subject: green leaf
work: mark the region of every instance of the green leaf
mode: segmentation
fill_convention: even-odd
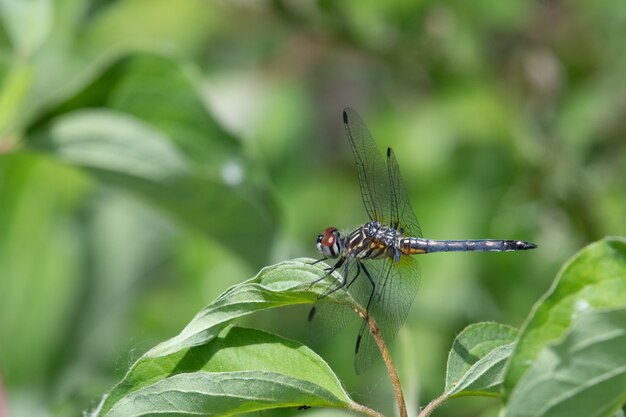
[[[191,171],[184,157],[169,141],[165,135],[132,117],[106,110],[83,110],[61,118],[53,125],[50,133],[52,148],[58,156],[67,161],[80,166],[92,168],[96,170],[115,172],[150,181],[163,181],[187,174]]]
[[[119,74],[112,84],[108,82],[108,96],[105,104],[112,109],[133,115],[164,132],[189,159],[210,166],[218,166],[226,160],[231,160],[241,151],[239,142],[223,130],[203,103],[199,94],[199,88],[190,74],[183,66],[170,59],[152,54],[138,54],[121,61],[111,71]]]
[[[3,359],[2,376],[7,386],[14,387],[23,384],[32,386],[34,381],[49,380],[59,364],[58,352],[67,348],[68,325],[75,320],[77,306],[81,304],[85,282],[84,270],[85,242],[78,230],[80,225],[76,219],[91,188],[84,175],[39,155],[23,154],[0,154],[0,350]]]
[[[242,153],[240,142],[222,128],[207,108],[201,97],[199,83],[194,75],[193,69],[170,58],[150,53],[137,53],[119,60],[110,67],[97,79],[89,85],[79,94],[56,108],[50,118],[86,108],[103,107],[133,116],[154,127],[167,136],[178,149],[190,160],[209,166],[219,166],[225,161],[232,160]]]
[[[563,336],[573,321],[580,315],[597,308],[621,307],[626,305],[626,242],[625,238],[609,237],[585,247],[564,265],[551,288],[534,307],[532,313],[520,332],[520,336],[511,358],[505,379],[505,394],[510,393],[525,372],[531,365],[541,349]]]
[[[185,358],[194,358],[195,347],[207,345],[227,326],[237,319],[258,311],[289,305],[311,303],[317,300],[317,296],[327,288],[328,283],[313,286],[309,291],[310,284],[324,276],[325,272],[321,268],[310,264],[310,258],[280,263],[263,269],[256,277],[230,288],[197,314],[179,335],[156,346],[145,354],[133,365],[124,378],[108,395],[103,404],[101,416],[122,398],[126,397],[129,393],[167,378],[185,363]],[[349,305],[353,303],[346,291],[338,291],[329,296],[332,301]]]
[[[597,417],[612,416],[626,400],[626,308],[590,312],[576,319],[571,329],[562,340],[542,349],[530,368],[519,381],[509,397],[506,417]]]
[[[162,414],[229,415],[272,408],[295,407],[303,405],[342,408],[348,408],[352,402],[340,382],[325,362],[311,350],[300,343],[258,330],[241,328],[232,328],[204,344],[188,349],[164,378],[158,379],[162,371],[160,367],[154,366],[135,380],[138,386],[129,386],[124,396],[119,397],[112,403],[108,397],[104,406],[95,416],[136,416]]]
[[[448,359],[445,393],[450,397],[468,395],[485,395],[492,396],[499,395],[500,388],[503,381],[506,362],[513,348],[517,332],[515,328],[497,323],[488,322],[469,325],[455,338]]]
[[[42,44],[48,36],[52,26],[53,16],[53,8],[50,0],[0,0],[0,17],[5,28],[12,41],[16,55],[28,56],[35,52]]]
[[[174,2],[163,0],[132,0],[91,5],[83,1],[69,0],[28,0],[0,0],[3,22],[14,46],[20,53],[14,54],[12,65],[18,68],[11,77],[12,83],[5,87],[6,92],[0,91],[0,111],[5,107],[13,111],[8,115],[0,114],[0,131],[12,129],[20,136],[38,116],[79,92],[95,79],[108,67],[122,57],[138,51],[155,51],[162,54],[182,57],[199,50],[203,46],[205,37],[211,30],[214,14],[204,1],[196,0]],[[10,101],[3,107],[2,101]],[[4,126],[10,120],[12,126]]]
[[[154,50],[184,55],[202,47],[202,41],[206,32],[211,30],[215,15],[209,4],[200,0],[191,0],[173,3],[167,0],[128,0],[126,1],[109,3],[106,7],[102,7],[78,40],[77,47],[82,51],[94,50],[103,55],[113,55],[120,56],[129,52],[144,50]]]
[[[63,117],[53,124],[50,134],[53,148],[58,156],[67,161],[80,166],[105,171],[116,172],[150,181],[165,181],[171,178],[189,173],[190,167],[184,157],[169,141],[165,135],[132,117],[106,110],[84,110]]]
[[[204,167],[194,163],[174,145],[168,136],[133,117],[108,110],[84,110],[61,116],[53,123],[47,136],[38,142],[69,163],[85,168],[102,180],[128,190],[146,199],[172,214],[183,224],[205,232],[221,242],[254,264],[261,264],[270,250],[270,245],[257,245],[258,241],[271,241],[274,231],[271,209],[259,191],[251,184],[245,182],[245,166],[242,161],[225,157],[219,166]],[[240,171],[241,176],[233,180],[230,168]]]

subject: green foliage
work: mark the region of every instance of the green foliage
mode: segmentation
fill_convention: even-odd
[[[4,156],[0,165],[0,231],[0,278],[0,292],[3,300],[0,305],[0,350],[2,357],[10,357],[14,360],[2,360],[2,373],[8,380],[22,383],[42,377],[48,364],[46,360],[50,352],[55,352],[63,346],[65,325],[72,315],[71,306],[80,295],[80,266],[83,250],[73,238],[78,225],[73,215],[78,209],[80,201],[89,190],[89,184],[76,172],[37,155],[21,154]],[[55,177],[59,181],[52,185],[45,179]],[[37,308],[32,308],[32,302],[37,302]]]
[[[503,381],[506,362],[510,355],[517,333],[515,328],[496,323],[479,323],[468,326],[455,339],[449,354],[447,367],[445,392],[449,397],[464,395],[498,395]]]
[[[270,209],[261,205],[259,198],[253,194],[253,182],[258,194],[259,181],[251,179],[251,168],[247,167],[239,144],[219,127],[204,107],[192,82],[175,63],[167,59],[150,55],[140,55],[125,60],[104,74],[104,79],[108,80],[105,93],[102,87],[94,86],[72,102],[68,103],[61,114],[51,122],[49,128],[37,136],[35,143],[68,163],[84,168],[103,181],[129,190],[170,212],[189,226],[206,232],[257,264],[267,257],[266,248],[259,248],[254,243],[262,238],[272,238],[272,216]],[[232,226],[221,220],[230,216],[240,219],[237,226],[247,239],[234,235]],[[86,102],[95,102],[105,105],[108,110],[71,110],[84,106]],[[249,212],[256,212],[258,216],[249,216]]]
[[[623,351],[626,344],[626,308],[607,310],[600,310],[585,314],[576,319],[564,338],[540,351],[536,359],[518,382],[510,396],[507,409],[507,417],[538,416],[586,416],[591,417],[612,416],[626,401],[626,356]]]
[[[257,330],[241,328],[231,328],[222,334],[199,346],[185,350],[177,359],[151,358],[149,353],[142,364],[143,371],[139,379],[142,383],[136,386],[123,382],[128,391],[123,396],[114,391],[96,415],[115,416],[163,414],[230,415],[271,408],[296,407],[303,405],[324,407],[347,408],[351,399],[325,362],[312,351],[299,343]],[[173,365],[166,379],[162,377],[164,363]]]
[[[147,415],[162,413],[213,414],[233,414],[260,409],[290,407],[300,404],[323,407],[354,408],[349,397],[335,375],[322,359],[299,343],[286,340],[274,335],[249,329],[227,328],[234,320],[264,309],[311,302],[324,290],[325,285],[308,286],[325,273],[321,269],[300,261],[290,261],[263,269],[256,277],[229,289],[199,313],[179,335],[153,348],[134,364],[121,382],[107,395],[94,416]],[[626,312],[625,308],[605,309],[615,305],[609,293],[582,311],[572,312],[573,318],[557,340],[548,332],[536,338],[544,346],[530,362],[527,370],[514,386],[506,404],[506,416],[531,416],[580,416],[609,417],[626,401],[626,366],[623,348],[626,342]],[[445,393],[446,398],[465,396],[502,396],[504,378],[513,374],[516,357],[528,346],[522,342],[533,330],[532,323],[546,306],[553,304],[555,297],[572,298],[564,288],[578,288],[615,280],[626,283],[626,273],[620,270],[626,251],[626,239],[610,238],[588,246],[565,265],[550,292],[540,302],[527,326],[519,334],[514,328],[496,323],[479,323],[468,326],[456,338],[449,353]],[[332,302],[349,305],[353,303],[343,290],[331,294]],[[563,320],[562,315],[546,315],[543,325],[552,328]]]
[[[538,302],[518,337],[514,339],[515,332],[510,328],[492,323],[481,323],[469,326],[455,340],[449,357],[446,390],[446,397],[458,395],[482,395],[508,393],[506,416],[612,416],[626,400],[626,365],[624,361],[626,319],[624,290],[626,283],[626,240],[621,238],[608,238],[586,247],[565,264],[548,293]]]
[[[510,393],[514,386],[518,384],[522,374],[526,371],[541,349],[562,337],[578,317],[594,309],[626,306],[626,240],[618,238],[608,238],[585,248],[564,265],[552,287],[535,307],[529,319],[523,328],[510,362],[505,383],[505,392]]]
[[[518,333],[518,345],[483,340],[499,325],[481,323],[491,320],[518,326],[564,260],[585,245],[608,235],[626,235],[626,162],[624,100],[626,20],[621,0],[584,1],[366,2],[209,2],[202,0],[0,0],[0,382],[12,416],[75,416],[94,408],[99,398],[151,346],[174,335],[204,305],[263,266],[314,253],[314,237],[326,226],[350,228],[367,220],[359,196],[353,160],[341,128],[341,110],[347,105],[359,110],[381,147],[393,147],[426,238],[520,238],[540,244],[533,254],[463,254],[420,257],[424,279],[394,356],[411,401],[434,397],[443,385],[446,359],[455,334],[472,355],[451,354],[445,392],[451,396],[498,395],[511,402],[531,365],[566,339],[587,308],[622,307],[620,281],[579,281],[563,272],[560,280],[574,282],[550,294]],[[201,330],[183,341],[188,350],[214,343],[233,320],[298,340],[307,339],[306,306],[288,313],[270,307],[295,302],[284,298],[273,305],[260,290],[259,315],[241,304],[220,322],[212,314],[192,320]],[[380,366],[357,378],[353,371],[354,331],[345,331],[318,349],[356,400],[393,414]],[[497,400],[458,398],[437,411],[437,417],[494,416]],[[613,239],[597,245],[599,264],[589,259],[576,275],[592,276],[621,244]],[[280,415],[300,415],[295,406]],[[502,391],[503,364],[509,366]],[[295,304],[311,301],[300,293]],[[313,278],[305,270],[297,282]]]
[[[123,415],[133,409],[133,414],[173,412],[177,409],[164,409],[160,402],[152,403],[149,399],[176,388],[187,391],[192,397],[196,394],[209,397],[200,401],[189,399],[198,409],[188,410],[178,399],[178,409],[191,413],[210,414],[217,410],[222,414],[305,404],[310,405],[345,407],[349,398],[328,367],[319,357],[302,345],[269,334],[246,330],[229,331],[226,337],[218,337],[225,327],[241,317],[266,309],[311,302],[325,290],[325,285],[314,286],[309,290],[312,282],[324,276],[324,271],[311,265],[310,260],[292,261],[265,268],[254,278],[230,288],[195,316],[179,335],[154,347],[135,363],[121,382],[108,394],[97,415]],[[210,398],[213,383],[203,392],[197,392],[198,383],[192,375],[188,381],[180,373],[201,373],[197,378],[210,379],[208,371],[235,373],[216,382],[217,385],[239,382],[249,387],[237,395],[242,399],[259,399],[259,404],[253,403],[251,409],[238,409],[239,403],[228,405],[233,408],[213,408],[222,406],[223,397]],[[331,297],[335,302],[351,304],[346,292],[336,292]],[[155,409],[132,408],[136,397],[154,405]],[[272,375],[279,379],[274,385],[270,380]],[[233,396],[238,392],[225,390]],[[290,388],[285,391],[279,387]]]

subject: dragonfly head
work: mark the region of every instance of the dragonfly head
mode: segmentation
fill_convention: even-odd
[[[316,245],[317,250],[321,253],[326,257],[331,258],[335,258],[339,257],[341,252],[340,243],[340,234],[338,230],[333,227],[329,227],[322,232],[317,238]]]

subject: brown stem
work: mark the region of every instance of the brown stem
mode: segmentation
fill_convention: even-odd
[[[384,415],[376,411],[358,403],[352,402],[349,406],[350,409],[372,417],[385,417]]]
[[[428,417],[432,411],[433,411],[444,402],[448,399],[447,395],[444,393],[439,397],[432,401],[423,409],[422,410],[418,416],[419,417]]]
[[[388,373],[391,380],[395,395],[400,417],[408,417],[400,380],[388,349],[384,341],[377,325],[373,317],[368,314],[366,310],[359,307],[357,310],[358,314],[366,321],[370,332],[374,339],[380,351]]]
[[[2,383],[2,379],[0,376],[0,417],[8,417],[9,415],[8,407],[4,388]]]

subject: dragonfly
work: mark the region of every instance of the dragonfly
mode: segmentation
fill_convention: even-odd
[[[418,290],[420,279],[419,267],[413,255],[440,252],[502,252],[526,250],[536,248],[536,244],[521,240],[497,240],[491,239],[469,240],[435,240],[423,238],[421,228],[412,207],[400,173],[399,165],[391,148],[387,148],[386,159],[382,156],[372,136],[358,114],[353,109],[347,108],[343,111],[343,122],[357,167],[361,196],[369,221],[350,233],[342,233],[335,227],[329,227],[317,236],[316,249],[324,256],[315,263],[331,259],[337,262],[325,269],[326,275],[316,281],[322,281],[337,271],[342,279],[333,281],[326,291],[320,295],[318,301],[341,289],[347,289],[355,300],[365,309],[366,313],[357,337],[355,349],[355,367],[358,374],[367,369],[379,354],[374,339],[365,327],[369,316],[374,317],[384,341],[388,343],[395,335],[404,322]],[[313,320],[319,307],[331,303],[316,304],[310,310],[309,321]]]

